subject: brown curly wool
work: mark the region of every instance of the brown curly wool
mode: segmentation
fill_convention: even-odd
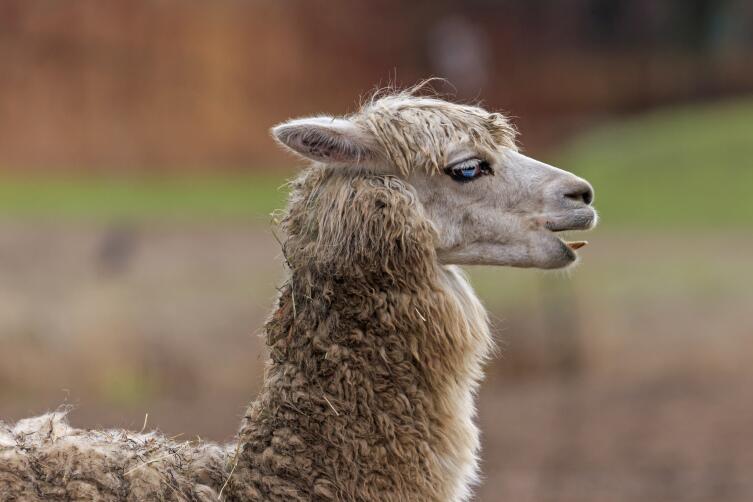
[[[0,422],[0,500],[7,502],[62,500],[67,501],[215,501],[226,477],[226,467],[230,453],[228,448],[198,441],[177,443],[155,433],[141,434],[122,430],[90,431],[71,428],[65,420],[66,410],[20,421],[12,427]]]
[[[408,185],[392,176],[355,173],[342,168],[312,167],[295,182],[284,226],[288,236],[283,249],[292,274],[282,291],[278,307],[265,327],[271,354],[265,384],[258,400],[250,406],[240,432],[241,452],[227,491],[236,500],[304,501],[323,500],[447,501],[466,498],[469,483],[473,481],[478,440],[474,425],[472,395],[481,376],[481,364],[491,345],[485,312],[456,268],[440,266],[433,250],[435,235]]]

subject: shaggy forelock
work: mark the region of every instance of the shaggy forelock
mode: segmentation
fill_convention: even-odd
[[[397,167],[401,173],[407,174],[414,169],[423,169],[431,173],[445,167],[449,146],[462,144],[480,151],[492,152],[501,148],[515,149],[516,130],[506,117],[499,113],[491,113],[479,107],[452,103],[441,99],[414,95],[414,90],[373,97],[351,119],[359,123],[373,135],[387,159]]]

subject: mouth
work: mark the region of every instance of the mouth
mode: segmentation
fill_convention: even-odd
[[[597,213],[591,208],[586,208],[566,214],[547,217],[544,226],[560,244],[564,254],[571,263],[577,259],[575,251],[587,245],[589,241],[583,240],[567,240],[555,234],[563,232],[580,231],[588,230],[594,227],[597,221]]]

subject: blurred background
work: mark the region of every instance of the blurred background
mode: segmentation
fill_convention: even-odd
[[[272,233],[270,212],[285,206],[285,182],[302,163],[278,151],[267,133],[270,126],[291,116],[354,111],[360,99],[381,85],[410,85],[432,75],[449,80],[434,86],[462,101],[476,101],[514,117],[525,153],[586,177],[593,183],[602,220],[576,269],[557,273],[500,269],[470,269],[473,282],[492,315],[500,355],[491,362],[478,401],[483,438],[483,483],[477,492],[482,501],[753,500],[753,286],[753,3],[746,0],[640,0],[294,1],[3,0],[0,11],[0,418],[11,421],[68,403],[76,406],[71,419],[77,426],[114,426],[159,428],[170,435],[229,440],[246,406],[260,386],[265,356],[259,332],[283,276],[279,247]]]

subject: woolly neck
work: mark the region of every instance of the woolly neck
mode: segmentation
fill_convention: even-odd
[[[270,356],[263,389],[246,414],[241,430],[236,472],[231,479],[231,492],[240,498],[275,500],[275,494],[285,494],[284,500],[339,499],[458,500],[465,497],[468,484],[475,479],[478,432],[473,424],[472,398],[481,376],[481,365],[491,345],[485,313],[459,269],[438,264],[433,246],[434,234],[409,188],[395,177],[369,176],[341,177],[325,168],[312,170],[297,179],[283,226],[289,237],[282,247],[291,272],[265,330]]]

